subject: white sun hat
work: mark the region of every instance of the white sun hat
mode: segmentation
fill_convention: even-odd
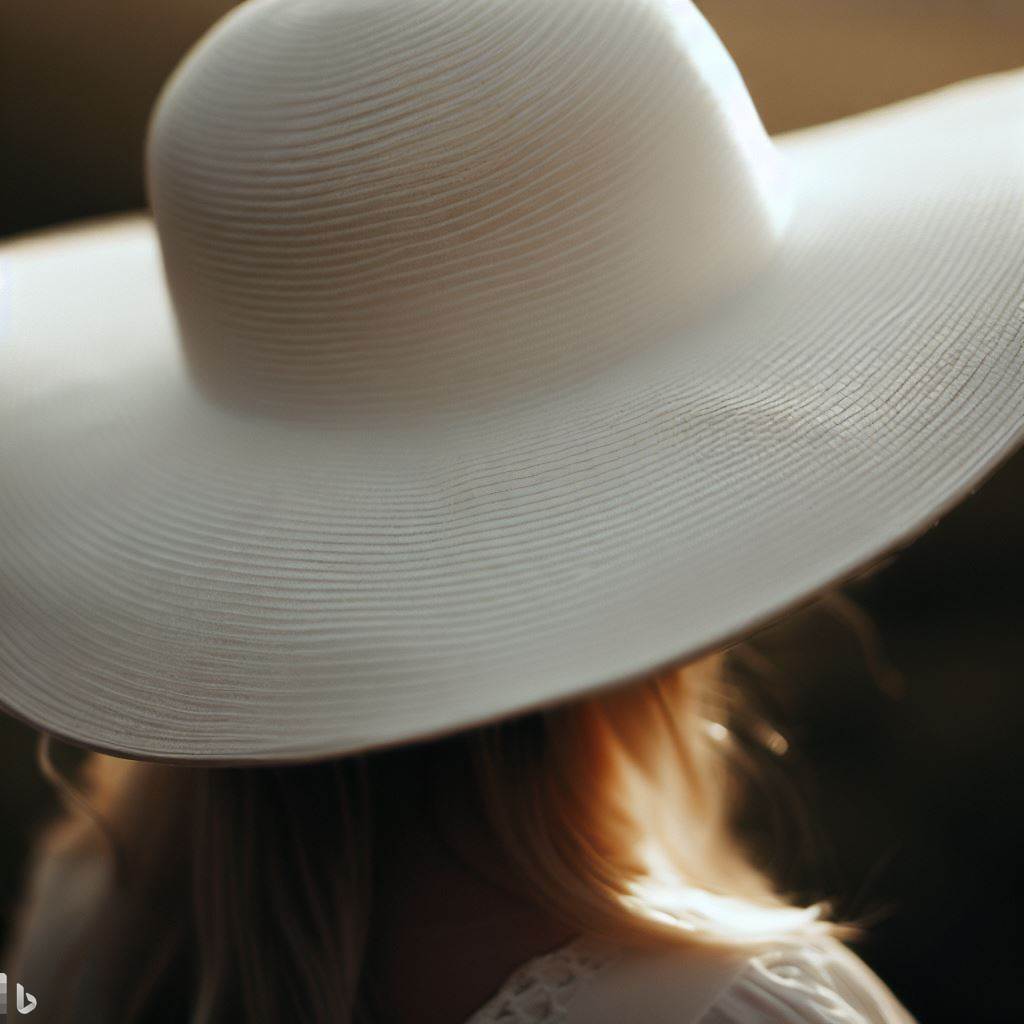
[[[0,705],[38,728],[94,749],[163,761],[269,763],[340,755],[444,733],[631,680],[724,645],[911,539],[1011,453],[1024,427],[1024,75],[992,76],[860,117],[769,140],[727,52],[691,3],[645,0],[252,0],[222,20],[185,60],[161,95],[150,130],[147,173],[155,222],[140,216],[19,240],[4,248],[0,341]]]

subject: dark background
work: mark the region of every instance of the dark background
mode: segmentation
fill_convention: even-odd
[[[1024,459],[1018,457],[913,547],[846,590],[856,608],[826,600],[754,637],[747,661],[757,661],[757,700],[776,717],[791,743],[791,752],[769,771],[761,808],[785,803],[783,793],[794,792],[805,808],[798,856],[789,850],[776,866],[786,884],[807,897],[834,896],[839,914],[872,926],[859,950],[924,1023],[1007,1024],[1024,1019],[1022,940],[1017,889],[1023,852],[1020,735],[1024,722],[1024,626],[1020,585],[1024,540],[1019,513],[1024,492]],[[0,13],[0,231],[7,234],[143,204],[140,157],[146,115],[161,82],[193,39],[233,2],[225,0],[4,0]],[[780,131],[851,113],[958,79],[1024,63],[1024,4],[1018,0],[706,0],[701,5],[735,56],[770,131]],[[55,806],[34,765],[34,734],[3,718],[0,728],[0,933],[6,928],[19,886],[28,836]]]

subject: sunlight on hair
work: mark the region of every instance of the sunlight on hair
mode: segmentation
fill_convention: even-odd
[[[758,723],[754,730],[756,738],[768,751],[777,756],[781,757],[786,755],[790,748],[789,742],[783,734],[765,723]]]
[[[678,882],[673,885],[647,879],[630,885],[631,891],[623,900],[635,914],[662,924],[667,924],[685,932],[712,936],[717,940],[749,941],[777,937],[782,934],[828,928],[821,920],[823,908],[819,905],[799,907],[761,905],[736,897],[720,895]]]
[[[639,858],[646,868],[643,875],[626,883],[622,901],[624,906],[641,917],[699,937],[729,941],[754,941],[791,933],[813,931],[823,917],[824,907],[819,904],[807,907],[793,907],[772,899],[767,890],[758,899],[712,892],[681,875],[679,862],[656,837],[649,837],[640,844]]]
[[[730,732],[726,726],[720,722],[709,720],[703,721],[703,728],[706,735],[712,740],[717,743],[727,743],[730,739]]]

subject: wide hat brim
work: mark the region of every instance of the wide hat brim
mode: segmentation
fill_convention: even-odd
[[[184,371],[151,221],[139,216],[15,242],[3,251],[0,363],[0,704],[42,730],[92,748],[141,758],[189,762],[272,763],[340,755],[430,736],[563,700],[662,669],[729,642],[911,539],[980,481],[1020,442],[1024,425],[1024,74],[981,79],[879,112],[778,138],[796,180],[795,210],[777,258],[754,284],[691,330],[545,399],[409,429],[325,429],[236,412],[203,399]]]

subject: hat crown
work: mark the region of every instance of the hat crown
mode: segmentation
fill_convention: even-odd
[[[503,396],[576,379],[622,358],[638,344],[745,284],[775,249],[782,222],[777,157],[725,48],[688,0],[254,0],[227,16],[188,56],[166,87],[151,122],[147,180],[183,345],[194,380],[207,392],[247,406],[306,414],[487,405]]]

